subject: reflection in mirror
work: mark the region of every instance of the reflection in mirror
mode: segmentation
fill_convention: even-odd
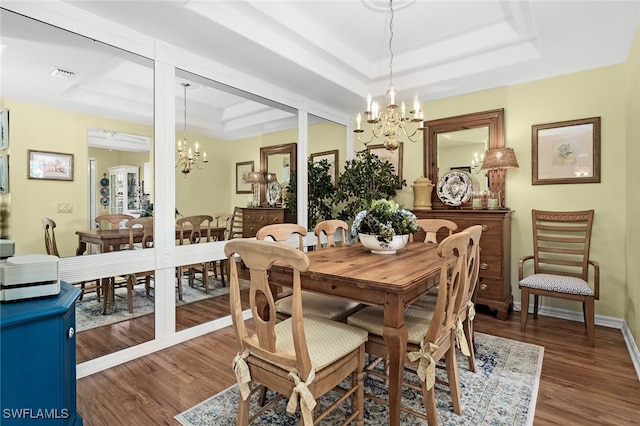
[[[284,188],[289,184],[291,173],[296,171],[297,151],[297,143],[287,143],[289,144],[273,145],[260,148],[260,170],[266,177],[270,174],[275,175],[280,185]],[[268,183],[265,178],[265,182],[261,184],[261,205],[267,204],[266,195]]]
[[[478,181],[478,188],[482,191],[486,187],[488,191],[500,193],[502,206],[504,203],[504,170],[480,170],[479,164],[484,150],[504,148],[504,109],[493,110],[450,117],[425,122],[426,129],[424,133],[424,176],[429,178],[435,185],[442,176],[453,168],[466,168]],[[434,209],[447,207],[438,197],[436,191],[432,191],[432,205]],[[470,200],[461,207],[470,207]],[[476,152],[478,157],[476,162]]]
[[[194,217],[207,216],[214,218],[210,226],[211,240],[221,240],[225,239],[224,226],[230,224],[215,217],[226,215],[233,216],[235,207],[245,207],[248,194],[241,192],[236,192],[243,182],[236,182],[236,164],[251,164],[256,172],[260,170],[260,148],[274,140],[290,140],[290,134],[297,134],[297,111],[227,86],[202,76],[177,68],[175,83],[175,146],[177,154],[178,141],[186,139],[194,150],[196,142],[202,153],[207,152],[208,163],[197,162],[186,175],[177,161],[175,170],[176,194],[176,259],[181,268],[175,272],[182,294],[176,290],[176,332],[229,315],[229,293],[228,278],[221,262],[211,258],[205,263],[187,264],[202,252],[211,253],[218,247],[216,242],[208,242],[206,237],[193,242],[184,235],[181,242],[179,227],[183,220],[186,227],[193,226]],[[282,152],[280,158],[272,157],[274,170],[280,182],[289,178],[285,166],[288,158]],[[206,227],[210,224],[205,221],[201,226]],[[185,84],[188,84],[185,97]],[[275,163],[281,166],[276,170]]]
[[[479,127],[455,131],[439,133],[437,135],[437,149],[438,179],[442,178],[444,174],[452,170],[462,170],[467,172],[471,175],[474,186],[474,191],[488,191],[488,172],[481,169],[485,153],[488,148],[489,131],[487,126]]]
[[[0,38],[2,42],[2,108],[9,110],[11,123],[10,167],[11,193],[3,194],[2,205],[9,205],[13,214],[8,217],[8,237],[16,241],[16,254],[45,253],[41,218],[48,217],[56,223],[55,234],[57,247],[61,257],[127,248],[128,234],[116,241],[95,237],[82,245],[78,233],[95,232],[95,216],[110,213],[112,201],[99,184],[104,175],[109,175],[109,167],[129,164],[138,170],[152,158],[149,150],[134,155],[114,147],[88,148],[88,128],[98,128],[124,134],[141,135],[151,140],[153,133],[153,61],[0,8]],[[146,297],[144,284],[134,286],[133,314],[129,312],[125,275],[102,281],[103,287],[96,291],[95,280],[86,280],[82,297],[76,304],[76,359],[79,363],[154,339],[154,297]],[[27,149],[73,155],[73,180],[64,182],[38,179],[27,179]],[[115,288],[114,297],[104,298],[105,288]],[[137,181],[131,186],[134,197],[139,185]],[[86,275],[87,268],[78,267]],[[100,254],[86,260],[100,258]]]

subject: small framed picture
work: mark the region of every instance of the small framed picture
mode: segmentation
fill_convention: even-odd
[[[28,150],[28,179],[74,181],[73,163],[74,155],[62,153],[32,150]]]
[[[9,193],[9,178],[8,167],[9,163],[7,154],[3,154],[5,155],[0,155],[0,193]]]
[[[600,148],[601,134],[600,117],[590,118],[535,125],[532,126],[532,185],[551,184],[582,183],[600,183]]]
[[[403,173],[403,143],[400,141],[398,149],[391,151],[387,150],[383,144],[377,145],[368,145],[367,150],[371,153],[377,155],[379,159],[383,162],[388,161],[392,164],[396,173],[398,177],[398,189],[402,189]]]
[[[9,145],[9,118],[8,120],[9,111],[5,109],[1,109],[0,112],[0,150],[8,149]]]
[[[314,153],[310,155],[311,159],[314,163],[319,162],[326,159],[330,166],[329,173],[331,177],[331,181],[334,187],[337,187],[338,170],[339,160],[339,150],[331,150],[322,152]]]
[[[245,182],[247,174],[254,171],[254,161],[248,161],[246,162],[242,162],[236,163],[236,194],[249,194],[253,193],[252,184]]]

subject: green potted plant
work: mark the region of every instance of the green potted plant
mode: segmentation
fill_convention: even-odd
[[[333,218],[332,217],[333,197],[335,193],[335,188],[331,182],[331,178],[329,174],[330,166],[327,160],[322,160],[318,162],[313,162],[310,158],[307,163],[308,175],[308,223],[309,229],[313,229],[319,221]],[[284,202],[289,213],[293,218],[297,218],[297,176],[296,172],[292,172],[288,186],[286,188],[286,194],[284,198]]]
[[[355,159],[346,162],[344,172],[339,176],[337,190],[334,197],[334,205],[342,207],[337,215],[339,219],[350,222],[358,212],[364,209],[377,199],[391,199],[395,197],[398,184],[398,177],[392,164],[388,161],[382,162],[377,155],[373,154],[367,150],[356,152]],[[406,187],[406,181],[402,179],[401,185]]]

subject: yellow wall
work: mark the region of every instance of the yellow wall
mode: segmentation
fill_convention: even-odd
[[[640,344],[640,237],[640,224],[638,220],[640,216],[640,196],[638,187],[639,175],[638,171],[640,162],[640,104],[640,29],[637,34],[626,64],[626,118],[627,122],[626,153],[626,163],[625,182],[629,183],[625,186],[626,216],[625,226],[626,234],[626,297],[624,303],[625,319],[636,343]]]

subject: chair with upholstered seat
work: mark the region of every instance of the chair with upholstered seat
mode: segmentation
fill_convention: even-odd
[[[42,222],[44,233],[45,250],[47,255],[50,255],[60,257],[56,242],[55,231],[56,225],[55,221],[47,217],[43,217]],[[101,294],[101,281],[98,279],[88,286],[86,280],[79,283],[81,290],[79,300],[83,300],[84,294],[94,291],[96,292],[96,300],[100,302]]]
[[[303,291],[302,296],[302,304],[305,315],[313,315],[334,320],[342,320],[355,311],[359,307],[358,303],[353,302],[307,291]],[[263,227],[257,231],[256,238],[260,240],[270,237],[275,241],[283,243],[284,242],[290,241],[292,235],[298,234],[298,249],[303,250],[303,238],[306,233],[305,227],[295,224],[274,224]],[[277,314],[282,318],[286,318],[292,315],[293,303],[292,296],[287,293],[280,293],[275,305]]]
[[[153,217],[133,218],[125,223],[126,226],[129,230],[129,240],[128,249],[133,250],[153,248]],[[144,282],[147,297],[150,297],[151,281],[155,271],[150,270],[127,274],[126,281],[128,305],[129,313],[133,313],[133,289],[139,282]],[[135,231],[142,228],[142,237],[138,238]]]
[[[461,300],[459,303],[458,318],[456,322],[456,339],[463,355],[467,357],[470,371],[476,372],[474,338],[473,323],[475,316],[475,297],[477,285],[479,280],[480,260],[480,241],[483,231],[481,225],[474,225],[463,230],[470,234],[470,242],[467,257],[467,271],[468,283],[466,292],[461,293]],[[437,295],[430,293],[412,305],[424,309],[433,310],[435,307]]]
[[[209,215],[194,215],[180,218],[176,221],[178,240],[179,245],[204,243],[213,241],[211,233],[211,226],[213,222],[213,217]],[[188,282],[191,287],[195,287],[196,273],[200,273],[200,281],[206,294],[209,294],[208,272],[211,267],[209,262],[203,262],[177,266],[177,275],[178,297],[181,302],[183,299],[182,278],[186,270],[188,275]]]
[[[437,249],[442,261],[437,300],[433,311],[410,306],[405,311],[405,324],[408,335],[406,364],[417,371],[420,380],[426,414],[417,412],[406,407],[400,407],[401,410],[427,420],[428,425],[437,425],[437,414],[435,390],[435,365],[444,358],[451,398],[454,412],[461,415],[460,388],[456,360],[455,337],[455,324],[458,317],[459,303],[467,288],[467,254],[470,237],[469,232],[463,231],[449,236],[440,243]],[[380,306],[369,306],[348,317],[347,323],[369,331],[369,339],[365,347],[368,354],[380,359],[386,360],[388,356],[388,349],[383,337],[384,323],[384,308]],[[385,372],[369,368],[366,373],[387,380]],[[388,401],[372,395],[366,395],[375,401],[388,404]],[[405,386],[415,387],[405,382]]]
[[[594,210],[564,212],[532,210],[533,242],[533,255],[522,257],[519,262],[519,285],[521,293],[521,330],[525,332],[527,321],[530,295],[534,295],[533,317],[537,319],[539,300],[539,296],[546,296],[572,300],[581,302],[583,306],[583,313],[588,342],[591,346],[595,345],[594,307],[595,300],[599,299],[599,263],[589,259],[590,247]],[[524,264],[533,259],[533,274],[525,277]],[[589,265],[593,268],[593,289],[589,284]]]
[[[300,424],[308,426],[320,421],[332,410],[350,401],[352,407],[342,425],[355,421],[359,425],[363,425],[363,394],[364,344],[367,338],[367,331],[327,319],[303,315],[300,272],[309,269],[309,260],[304,252],[283,244],[275,244],[267,241],[238,239],[229,242],[225,247],[225,255],[229,258],[238,255],[250,271],[250,305],[256,333],[252,336],[247,331],[240,293],[237,262],[231,262],[230,291],[230,310],[239,346],[238,353],[233,363],[240,393],[237,418],[237,425],[247,425],[253,420],[249,415],[252,394],[267,388],[290,398],[287,411],[293,414],[300,405],[301,417]],[[275,262],[284,263],[292,267],[294,308],[292,317],[281,322],[276,321],[274,297],[270,289],[268,271]],[[340,395],[337,403],[329,406],[325,412],[314,418],[314,406],[318,398],[332,389],[337,389]],[[256,415],[272,406],[280,398],[276,397],[259,411]],[[350,386],[346,389],[339,385],[348,378]],[[252,383],[258,384],[251,389]]]

